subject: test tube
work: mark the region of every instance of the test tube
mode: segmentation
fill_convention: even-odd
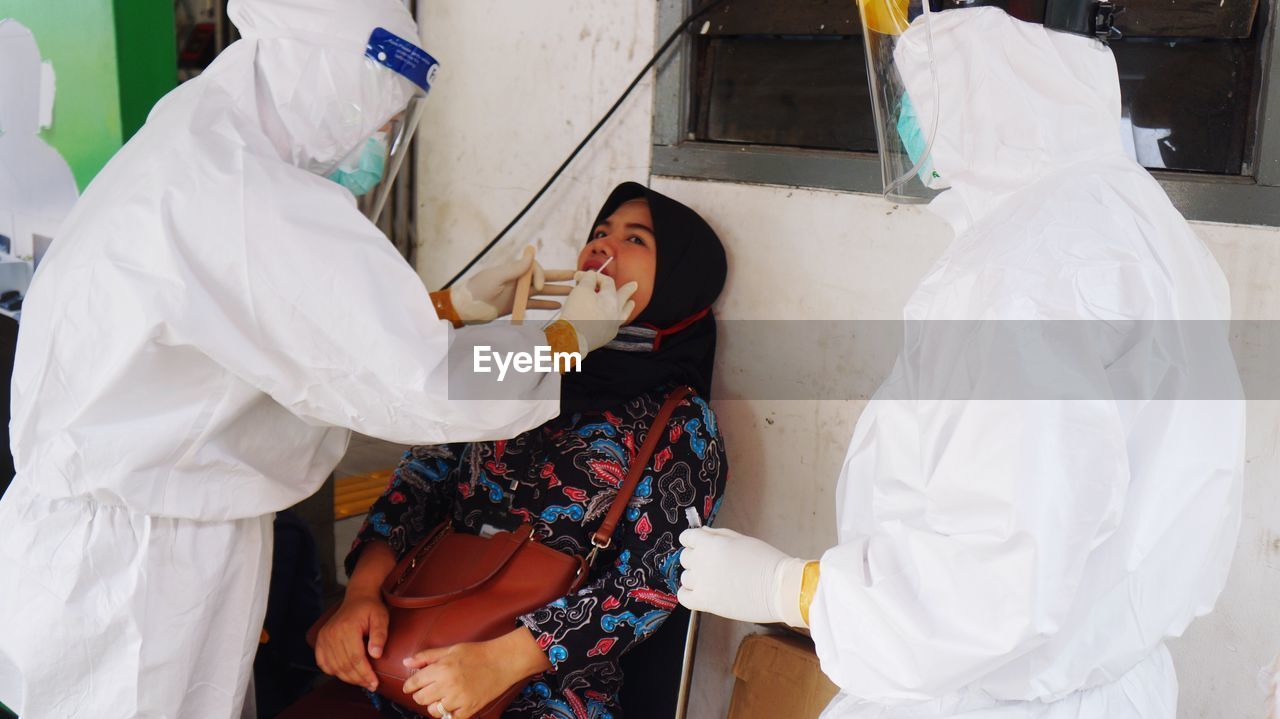
[[[696,507],[690,506],[686,508],[685,513],[690,527],[695,529],[702,527],[702,522]]]
[[[682,666],[681,682],[677,700],[676,719],[683,719],[687,717],[693,666],[700,623],[700,613],[696,611],[691,611],[689,620]],[[703,526],[699,513],[694,506],[690,506],[684,511],[690,527],[695,529]]]

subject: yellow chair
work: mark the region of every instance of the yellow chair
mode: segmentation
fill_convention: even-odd
[[[366,513],[371,505],[386,489],[394,473],[394,468],[365,473],[335,479],[334,494],[334,520],[338,521],[354,516]]]

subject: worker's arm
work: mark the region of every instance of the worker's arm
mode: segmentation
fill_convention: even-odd
[[[510,437],[544,422],[558,413],[559,373],[509,371],[498,383],[497,372],[475,373],[477,350],[488,356],[536,352],[548,339],[539,326],[486,325],[455,330],[440,320],[419,278],[382,234],[357,211],[348,192],[318,176],[306,192],[245,196],[243,234],[215,247],[182,248],[205,256],[192,267],[191,283],[202,285],[207,302],[192,303],[175,319],[174,334],[193,345],[300,417],[394,441],[436,443]],[[254,186],[298,186],[297,174],[284,181],[273,176],[297,170],[248,160],[245,174],[261,173]]]
[[[581,352],[582,347],[576,329],[566,320],[555,320],[545,327],[543,331],[552,353],[566,353]],[[464,327],[464,322],[453,304],[452,294],[449,289],[430,293],[430,297],[439,319],[447,321],[456,328]]]
[[[469,275],[451,288],[430,293],[439,318],[449,320],[456,328],[471,323],[489,322],[513,313],[519,283],[522,277],[529,276],[529,293],[523,306],[527,309],[555,310],[561,307],[560,302],[538,298],[550,296],[564,296],[570,293],[570,286],[547,283],[572,279],[574,274],[572,270],[546,270],[534,259],[533,248],[529,247],[521,258],[505,262],[499,262]]]
[[[859,486],[872,480],[871,473],[893,470],[874,459],[874,442],[910,442],[919,447],[919,479],[908,472],[899,497],[867,499],[877,505],[840,505],[838,524],[872,529],[824,553],[809,622],[825,672],[848,694],[883,702],[914,701],[949,694],[986,676],[1055,637],[1077,603],[1087,562],[1118,528],[1130,485],[1130,462],[1122,404],[1111,396],[1106,348],[1097,346],[1093,323],[1008,320],[1000,317],[994,323],[958,325],[934,336],[930,352],[906,357],[863,420],[852,440],[841,484]],[[1064,389],[1077,399],[1060,398]]]
[[[446,289],[430,293],[429,295],[433,306],[439,319],[447,321],[456,328],[462,327],[464,323],[453,304],[452,295],[450,290]]]
[[[928,424],[948,427],[947,447],[929,453],[940,460],[924,481],[929,523],[883,521],[875,533],[829,550],[821,559],[821,576],[810,612],[810,625],[826,673],[849,694],[886,700],[911,700],[943,695],[967,685],[1051,638],[1070,610],[1088,555],[1112,532],[1130,479],[1122,424],[1113,402],[1108,400],[990,400],[939,404],[923,417]]]
[[[805,563],[801,576],[798,600],[801,617],[805,626],[809,626],[812,605],[816,595],[821,573],[821,564],[817,561],[810,561]]]

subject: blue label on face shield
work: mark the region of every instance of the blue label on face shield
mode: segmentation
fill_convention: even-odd
[[[425,92],[429,92],[431,83],[434,79],[439,66],[438,62],[418,46],[381,28],[375,28],[369,39],[365,56],[403,76],[419,87]]]

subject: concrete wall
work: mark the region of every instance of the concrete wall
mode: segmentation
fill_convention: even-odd
[[[589,0],[514,3],[491,0],[423,2],[418,10],[426,47],[443,65],[427,106],[422,131],[420,229],[422,247],[420,273],[433,290],[450,277],[517,213],[611,104],[653,51],[654,9],[649,2],[593,2]],[[585,239],[595,210],[613,186],[624,180],[648,180],[652,88],[647,81],[594,142],[503,246],[507,250],[532,242],[538,245],[544,262],[570,262]]]
[[[426,179],[421,198],[421,275],[434,289],[501,228],[552,171],[653,51],[655,3],[578,0],[532,3],[499,3],[492,0],[438,0],[421,6],[426,47],[443,61],[445,73],[432,95],[423,136],[431,138],[420,160]],[[941,222],[915,208],[895,208],[874,197],[787,188],[653,178],[653,185],[701,211],[720,232],[730,252],[730,282],[717,310],[723,318],[891,319],[949,237]],[[1173,647],[1182,683],[1181,719],[1262,717],[1263,695],[1257,671],[1280,651],[1280,457],[1280,405],[1257,401],[1249,406],[1247,517],[1230,583],[1215,614],[1196,623]],[[733,466],[732,482],[719,524],[760,536],[799,556],[816,556],[834,541],[833,485],[861,405],[860,401],[716,401]],[[652,92],[646,84],[505,246],[538,242],[544,259],[558,265],[575,257],[596,208],[617,181],[648,177]],[[1196,226],[1231,278],[1237,317],[1280,319],[1280,232],[1271,229],[1216,225]],[[699,651],[692,715],[698,719],[724,717],[732,684],[731,664],[739,639],[753,628],[712,619],[705,626]],[[733,376],[752,360],[751,349],[726,341],[718,359],[717,388],[721,397],[733,394]]]

